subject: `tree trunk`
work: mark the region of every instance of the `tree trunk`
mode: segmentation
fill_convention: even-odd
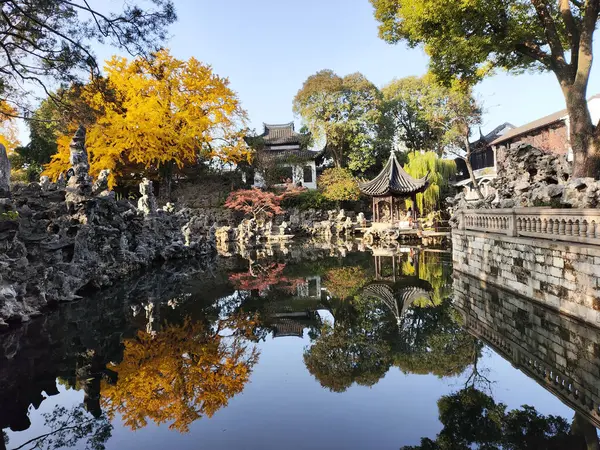
[[[573,177],[587,177],[600,178],[600,135],[598,131],[598,127],[593,124],[591,118],[586,98],[586,91],[585,86],[572,85],[563,88],[563,92],[565,99],[569,116],[569,132],[570,143],[573,153]]]
[[[159,198],[163,204],[171,201],[172,186],[173,170],[173,162],[168,162],[164,164],[159,168],[161,180],[159,188]]]
[[[474,189],[477,194],[479,199],[483,201],[484,197],[474,174],[470,158],[471,156],[471,149],[468,134],[465,138],[465,144],[466,154],[463,159],[465,162],[469,175],[471,181],[473,185]]]
[[[571,430],[571,434],[577,436],[581,436],[585,441],[586,448],[589,450],[600,450],[600,443],[598,439],[597,432],[595,426],[588,421],[580,412],[576,412],[572,423]]]

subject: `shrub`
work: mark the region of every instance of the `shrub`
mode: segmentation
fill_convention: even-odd
[[[318,180],[319,187],[322,191],[325,199],[336,202],[347,201],[357,201],[360,197],[360,192],[358,188],[358,183],[349,170],[342,168],[331,168],[326,170],[325,170]]]
[[[288,197],[282,202],[282,206],[286,209],[293,208],[297,208],[303,211],[310,209],[323,210],[333,209],[335,207],[335,203],[328,200],[324,197],[323,193],[317,190],[307,190],[294,197]]]

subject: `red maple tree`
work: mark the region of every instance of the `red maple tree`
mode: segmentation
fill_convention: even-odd
[[[255,263],[250,265],[248,272],[238,273],[230,275],[229,279],[237,290],[248,291],[256,290],[263,291],[269,287],[274,287],[291,292],[295,291],[297,286],[304,281],[299,278],[290,278],[283,275],[286,264],[282,263],[273,263],[267,266],[263,266]]]
[[[238,190],[230,193],[225,203],[225,207],[243,212],[246,215],[251,215],[255,220],[260,217],[270,217],[281,214],[285,211],[280,206],[283,199],[292,195],[296,195],[307,188],[296,187],[288,184],[285,190],[278,194],[257,188],[245,189]]]

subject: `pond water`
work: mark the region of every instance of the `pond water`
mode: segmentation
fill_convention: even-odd
[[[303,246],[219,257],[215,264],[162,268],[75,303],[63,305],[54,312],[0,336],[0,427],[3,431],[0,448],[181,449],[339,449],[460,448],[562,449],[595,448],[597,413],[586,401],[598,384],[599,371],[587,381],[580,377],[577,390],[557,380],[546,348],[525,345],[537,331],[519,324],[526,314],[561,326],[555,346],[587,341],[593,352],[586,365],[596,364],[592,330],[520,299],[499,299],[503,294],[452,273],[451,254],[442,249],[397,248],[359,251]]]

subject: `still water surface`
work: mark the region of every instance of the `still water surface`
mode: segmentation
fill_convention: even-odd
[[[167,267],[73,304],[64,305],[51,314],[0,336],[0,421],[6,448],[177,449],[334,449],[589,448],[596,435],[595,414],[544,381],[546,377],[522,368],[507,346],[518,346],[533,333],[517,323],[510,332],[506,323],[494,324],[491,310],[509,302],[484,303],[486,296],[458,298],[457,281],[453,277],[449,252],[404,248],[399,251],[351,252],[304,247],[222,258],[209,267]],[[512,314],[536,314],[551,322],[556,314],[519,305],[505,308]],[[566,340],[591,332],[587,328],[569,324]],[[477,323],[477,307],[487,312],[486,323]]]

